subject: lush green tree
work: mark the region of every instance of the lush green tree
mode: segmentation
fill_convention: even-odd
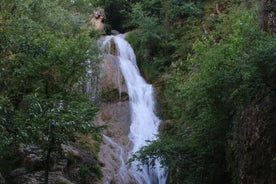
[[[168,71],[171,64],[174,63],[178,63],[186,57],[189,50],[191,50],[192,41],[191,34],[187,34],[187,31],[195,33],[193,35],[203,34],[199,27],[197,30],[191,30],[193,24],[199,25],[199,23],[195,23],[191,20],[197,16],[201,16],[202,12],[201,3],[196,1],[187,2],[172,0],[162,1],[154,0],[152,1],[144,1],[132,4],[132,8],[128,15],[127,27],[134,29],[129,33],[127,38],[134,48],[141,69],[146,78],[153,81],[159,80],[160,76],[163,73]]]
[[[40,148],[44,151],[45,165],[45,183],[48,183],[48,172],[50,169],[50,161],[54,153],[60,153],[61,144],[67,143],[74,140],[75,135],[79,133],[87,133],[99,130],[91,122],[96,111],[96,107],[84,90],[87,80],[91,80],[90,77],[97,77],[87,75],[88,68],[96,69],[99,53],[96,34],[90,34],[85,23],[84,16],[74,13],[76,12],[61,6],[61,1],[40,1],[33,0],[29,1],[5,1],[1,4],[0,55],[0,63],[1,73],[0,84],[1,88],[0,95],[0,126],[1,130],[0,139],[0,149],[7,150],[10,145],[16,146],[20,143],[29,144],[33,144]],[[1,151],[2,155],[6,151]]]
[[[231,178],[231,173],[235,172],[229,169],[233,163],[228,158],[229,154],[229,150],[236,146],[231,145],[231,134],[233,123],[250,101],[261,94],[273,93],[275,86],[275,79],[272,79],[275,74],[275,47],[276,41],[274,36],[268,35],[261,30],[258,21],[256,12],[241,6],[237,6],[232,9],[228,9],[229,13],[217,17],[217,19],[208,33],[198,38],[193,44],[193,51],[189,54],[187,59],[182,61],[186,67],[175,70],[175,74],[170,75],[165,93],[168,105],[167,116],[171,120],[163,125],[162,132],[158,140],[152,142],[152,145],[143,148],[135,157],[143,161],[159,158],[162,163],[170,167],[170,183],[231,183],[236,178]]]

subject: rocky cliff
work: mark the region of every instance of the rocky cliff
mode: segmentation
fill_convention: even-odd
[[[106,126],[106,128],[103,133],[103,141],[100,147],[99,158],[103,165],[102,172],[103,172],[103,176],[102,180],[98,182],[99,184],[104,183],[109,183],[118,184],[123,182],[118,175],[118,172],[123,161],[127,159],[127,152],[129,152],[132,146],[128,136],[131,121],[130,116],[130,108],[128,99],[127,88],[124,82],[124,80],[119,68],[118,63],[117,57],[108,53],[101,64],[101,78],[100,82],[101,86],[101,98],[102,104],[96,120],[96,124]],[[130,178],[127,180],[131,180],[131,176],[125,175]],[[116,51],[110,51],[115,53]]]
[[[53,160],[49,176],[49,184],[62,183],[85,183],[89,184],[96,183],[122,183],[116,174],[120,167],[123,157],[125,161],[127,157],[127,152],[131,149],[132,145],[128,137],[131,120],[130,117],[130,110],[126,84],[125,86],[124,80],[119,68],[117,58],[116,56],[109,54],[103,60],[100,64],[100,79],[98,88],[101,90],[101,103],[99,112],[94,123],[106,127],[103,132],[102,142],[100,146],[98,159],[93,156],[96,147],[95,142],[92,137],[86,136],[77,137],[75,143],[62,146],[64,157]],[[17,158],[13,171],[7,174],[10,176],[4,179],[0,174],[0,183],[28,184],[35,184],[44,183],[44,160],[39,156],[41,151],[34,146],[26,146],[22,145],[19,149],[14,152],[11,158]],[[102,164],[102,174],[98,165],[98,161]],[[103,176],[102,180],[97,180],[102,175]],[[98,176],[94,174],[98,172]]]
[[[263,0],[262,11],[262,26],[264,30],[274,34],[276,33],[276,2],[273,0]]]
[[[245,110],[244,110],[238,123],[236,124],[234,133],[235,137],[234,138],[236,146],[235,155],[235,164],[236,177],[239,184],[273,184],[276,180],[276,172],[275,174],[276,166],[276,133],[276,101],[275,97],[270,95],[263,98],[256,100]]]
[[[235,166],[235,178],[237,179],[237,183],[242,184],[273,184],[276,180],[276,133],[276,107],[275,84],[275,78],[268,81],[269,85],[267,95],[262,95],[255,98],[247,108],[243,111],[239,120],[235,125],[234,130],[234,142],[236,146],[234,153]],[[271,34],[276,34],[276,2],[272,0],[262,0],[262,24],[263,30]],[[275,71],[273,76],[276,76]]]

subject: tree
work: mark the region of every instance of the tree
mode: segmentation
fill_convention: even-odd
[[[1,88],[0,95],[0,110],[1,118],[0,126],[1,130],[0,139],[0,148],[7,150],[10,145],[18,145],[19,143],[30,144],[34,144],[43,150],[45,161],[45,183],[48,183],[48,172],[50,169],[50,160],[54,153],[60,154],[61,145],[73,140],[75,135],[79,133],[86,133],[99,130],[91,122],[97,109],[84,90],[86,81],[90,80],[87,74],[88,68],[96,68],[99,53],[96,34],[91,34],[84,23],[86,15],[80,14],[76,14],[61,6],[61,1],[40,1],[32,0],[30,1],[5,1],[1,4],[1,8],[0,51],[0,63],[1,73],[0,84]],[[1,154],[6,153],[1,151]]]
[[[260,29],[255,10],[249,9],[241,5],[226,9],[229,11],[222,16],[213,17],[215,20],[210,27],[212,27],[207,34],[202,34],[193,41],[193,49],[183,61],[186,66],[185,70],[181,67],[174,70],[166,80],[165,97],[168,104],[166,115],[170,120],[166,122],[162,125],[159,140],[153,141],[151,145],[142,148],[134,157],[145,163],[153,159],[160,159],[162,163],[170,168],[170,175],[169,182],[174,183],[208,183],[212,184],[219,183],[230,183],[237,180],[235,176],[239,171],[233,166],[238,152],[236,143],[233,138],[237,132],[233,132],[232,128],[244,109],[249,105],[251,101],[257,97],[268,95],[275,96],[275,64],[275,36],[267,34]]]

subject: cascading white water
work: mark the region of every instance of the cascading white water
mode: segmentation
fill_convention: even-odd
[[[155,115],[154,110],[154,106],[153,87],[144,80],[140,73],[136,63],[136,57],[133,50],[128,42],[123,38],[126,36],[121,34],[116,36],[107,36],[103,42],[104,45],[109,45],[112,38],[116,46],[117,55],[121,71],[124,77],[127,86],[131,109],[131,123],[129,137],[133,144],[133,148],[130,154],[134,153],[147,144],[146,140],[155,140],[158,133],[158,128],[160,123],[160,119]],[[139,171],[137,171],[138,162],[134,162],[129,170],[130,174],[136,179],[139,184],[165,184],[166,182],[167,173],[165,169],[160,167],[160,163],[156,163],[156,168],[151,168],[147,165],[141,166]],[[125,172],[125,167],[126,166],[122,166],[124,169],[121,169],[121,171]]]
[[[103,135],[103,138],[113,146],[113,147],[118,149],[119,151],[119,157],[121,166],[118,173],[116,174],[118,175],[122,178],[126,177],[127,169],[127,168],[124,158],[124,151],[122,146],[115,142],[109,137],[105,135]]]

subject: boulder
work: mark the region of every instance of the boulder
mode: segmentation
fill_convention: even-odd
[[[33,145],[27,145],[21,144],[19,148],[19,151],[20,153],[23,157],[23,164],[30,170],[39,170],[44,169],[44,160],[42,156],[42,150],[37,147]]]
[[[61,184],[74,184],[72,182],[63,177],[57,177],[55,181],[53,182],[56,184],[60,183]]]
[[[102,85],[101,88],[103,90],[109,90],[116,89],[118,92],[118,96],[122,93],[127,93],[127,88],[122,75],[120,71],[119,64],[119,63],[116,56],[111,55],[107,55],[104,60],[101,64],[101,80],[102,78],[101,85]]]
[[[120,32],[116,30],[111,30],[111,34],[113,35],[117,35],[121,33]]]
[[[92,154],[91,154],[87,151],[84,150],[80,148],[78,148],[72,145],[68,145],[62,144],[62,147],[64,154],[68,156],[68,155],[73,156],[76,160],[80,161],[77,163],[81,163],[91,165],[96,165],[97,163]]]
[[[105,14],[104,9],[100,8],[96,8],[93,12],[93,16],[92,17],[88,22],[89,27],[93,29],[98,30],[103,33],[105,33],[105,24],[103,22],[104,17],[105,19]]]

